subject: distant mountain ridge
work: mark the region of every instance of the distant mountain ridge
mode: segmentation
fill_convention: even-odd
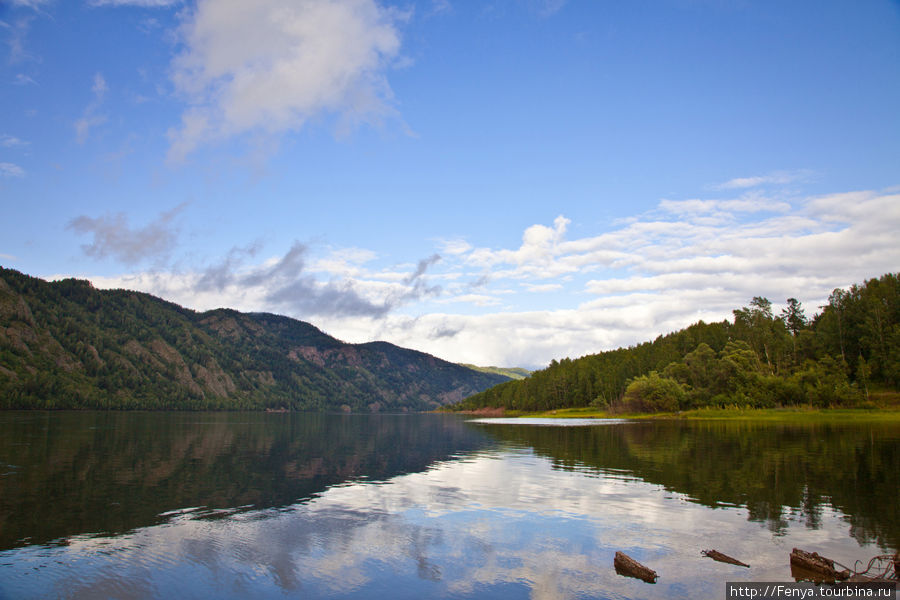
[[[504,367],[488,366],[484,367],[466,363],[460,363],[461,365],[474,370],[486,373],[500,374],[514,380],[519,380],[528,377],[531,373],[531,371],[520,367]]]
[[[51,282],[0,267],[0,408],[47,408],[176,409],[200,410],[261,409],[372,411],[430,410],[462,399],[509,379],[501,375],[481,372],[422,353],[383,342],[348,344],[327,335],[309,323],[282,316],[220,309],[199,313],[145,293],[122,290],[96,290],[88,281],[73,279]]]

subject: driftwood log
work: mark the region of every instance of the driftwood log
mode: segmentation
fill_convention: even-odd
[[[714,549],[712,550],[704,550],[700,553],[705,556],[711,558],[716,561],[750,568],[750,565],[717,551]]]
[[[618,574],[637,578],[649,583],[655,583],[658,576],[656,572],[636,561],[622,552],[617,551],[615,554],[614,563],[615,569]]]
[[[848,570],[839,571],[835,568],[833,560],[821,556],[814,552],[810,553],[794,548],[791,553],[790,558],[790,564],[806,571],[813,573],[824,580],[828,581],[845,580],[849,578],[850,574]]]

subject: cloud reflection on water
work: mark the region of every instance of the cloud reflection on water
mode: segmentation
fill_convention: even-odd
[[[849,564],[860,554],[840,514],[825,506],[820,530],[794,523],[776,536],[764,524],[748,521],[745,508],[707,508],[660,486],[625,476],[564,470],[528,450],[507,447],[434,464],[431,468],[378,483],[359,482],[331,487],[310,500],[284,508],[232,513],[194,511],[174,515],[163,525],[141,528],[119,537],[75,536],[59,547],[34,546],[0,554],[0,564],[12,567],[12,578],[0,586],[0,595],[71,598],[94,597],[124,598],[175,597],[249,597],[360,598],[480,597],[549,600],[577,598],[689,598],[701,590],[716,596],[730,580],[789,580],[787,556],[792,545],[810,547]],[[615,550],[622,550],[659,571],[661,580],[654,586],[616,575],[611,565]],[[751,563],[752,569],[723,565],[700,557],[700,550],[713,547]]]

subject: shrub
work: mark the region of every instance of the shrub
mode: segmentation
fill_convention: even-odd
[[[675,380],[661,376],[655,371],[651,371],[648,375],[640,376],[633,379],[626,389],[624,397],[624,409],[631,412],[673,412],[687,407],[687,396],[683,387]]]

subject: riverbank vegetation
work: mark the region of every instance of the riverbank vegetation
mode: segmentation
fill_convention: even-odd
[[[700,409],[800,407],[876,409],[895,405],[900,379],[900,280],[896,272],[833,292],[819,312],[809,318],[798,300],[789,297],[783,310],[777,315],[769,298],[754,297],[747,306],[733,311],[733,320],[713,323],[699,322],[684,329],[629,348],[623,348],[575,359],[553,360],[548,368],[532,373],[527,379],[501,384],[454,405],[455,410],[476,410],[488,407],[527,412],[582,408],[613,416],[634,413],[673,413]]]
[[[573,419],[598,419],[685,420],[759,421],[788,423],[826,423],[859,422],[900,423],[900,401],[884,408],[867,409],[855,408],[819,408],[808,406],[797,406],[770,408],[758,408],[731,406],[723,407],[706,407],[674,412],[640,413],[615,412],[588,407],[569,408],[538,412],[510,411],[501,410],[490,413],[479,411],[478,416]]]

